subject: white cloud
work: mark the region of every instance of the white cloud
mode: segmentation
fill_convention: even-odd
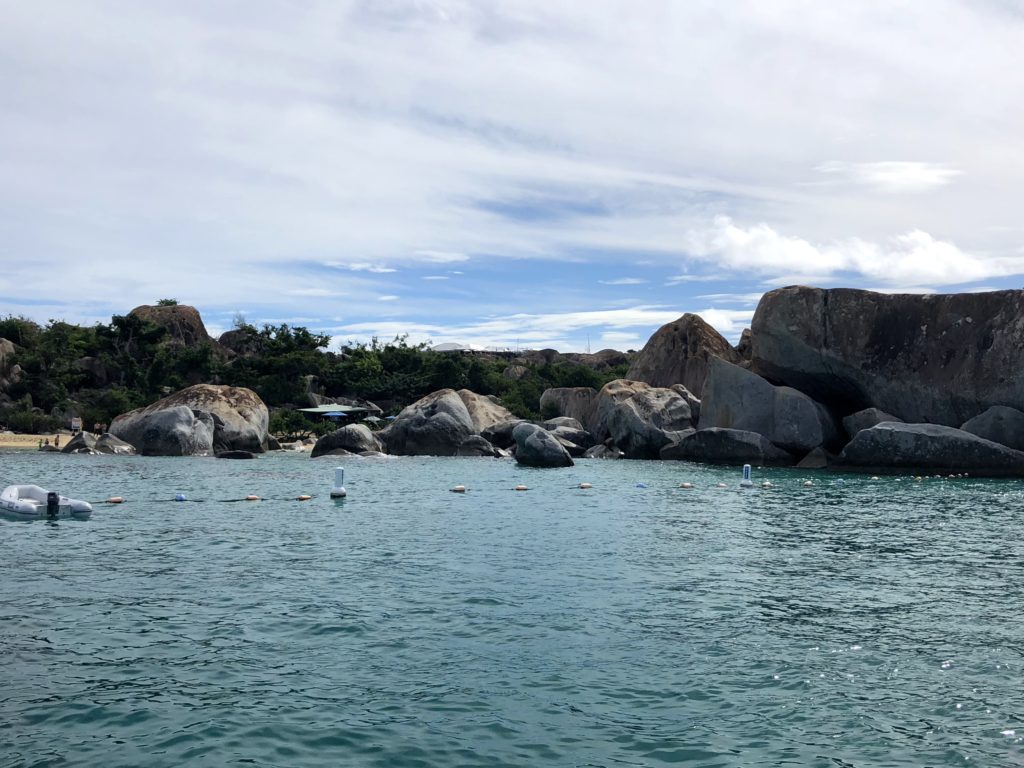
[[[841,176],[852,182],[868,186],[882,192],[897,193],[909,193],[926,191],[948,184],[964,172],[938,164],[909,161],[888,161],[861,163],[852,163],[837,161],[831,161],[816,166],[819,172]]]
[[[687,252],[695,257],[734,269],[773,274],[768,283],[798,282],[815,285],[828,282],[841,275],[888,284],[905,284],[925,286],[953,285],[1024,272],[1024,257],[984,258],[964,252],[951,242],[938,240],[928,233],[916,230],[890,237],[882,242],[870,242],[857,238],[816,245],[802,238],[783,235],[764,223],[743,227],[736,225],[728,216],[718,216],[711,227],[690,231],[684,240]]]
[[[383,302],[397,301],[400,297],[396,295],[382,295],[377,297],[377,300]]]
[[[385,338],[401,333],[409,333],[411,338],[474,344],[482,348],[511,347],[578,349],[581,345],[578,336],[592,328],[596,335],[619,332],[629,329],[645,329],[656,328],[678,318],[683,312],[678,310],[644,305],[629,308],[558,313],[520,313],[501,317],[487,318],[459,324],[445,324],[392,321],[372,321],[344,324],[330,330],[344,338],[368,339],[374,336]],[[731,314],[711,315],[727,322],[733,322]],[[643,335],[631,330],[630,337]],[[715,314],[719,310],[708,310]]]
[[[397,273],[397,269],[378,264],[363,262],[344,263],[338,262],[328,262],[327,266],[354,271],[362,271],[379,274]]]
[[[429,275],[425,276],[422,276],[421,280],[430,281],[443,281],[451,279],[447,276],[441,275]]]
[[[639,278],[628,278],[621,278],[609,280],[599,280],[598,283],[606,285],[638,285],[647,283],[647,280]]]
[[[418,250],[416,254],[417,259],[432,263],[454,263],[469,261],[469,256],[464,253],[439,251],[425,250]]]
[[[602,343],[608,345],[612,348],[621,349],[639,347],[646,343],[647,339],[635,333],[623,332],[607,332],[600,335]]]
[[[551,295],[512,291],[513,284],[544,285],[551,261],[580,265],[579,285],[643,266],[675,275],[644,290],[645,300],[673,305],[699,282],[721,282],[721,292],[741,293],[782,280],[931,288],[1024,273],[1019,201],[1024,198],[1022,21],[990,4],[943,0],[891,4],[774,2],[628,4],[618,0],[525,0],[512,4],[408,0],[250,4],[241,22],[237,10],[219,4],[43,0],[6,7],[0,29],[0,78],[26,86],[7,90],[0,130],[0,286],[7,305],[45,320],[51,309],[11,303],[21,296],[45,296],[70,319],[99,319],[169,294],[213,312],[265,302],[265,311],[337,313],[334,292],[346,292],[346,316],[425,326],[465,318],[476,305],[508,304],[534,318],[548,315]],[[386,308],[374,298],[398,289],[373,278],[425,264],[473,264],[474,290],[444,305],[422,301],[411,315],[414,295]],[[522,278],[510,281],[508,266],[490,273],[493,262],[509,258]],[[340,272],[321,281],[325,261]]]

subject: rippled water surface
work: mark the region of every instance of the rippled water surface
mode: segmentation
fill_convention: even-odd
[[[585,461],[565,470],[527,470],[506,461],[459,459],[346,460],[347,500],[328,499],[336,460],[277,454],[250,461],[67,456],[0,452],[0,484],[33,483],[90,501],[122,494],[124,505],[99,505],[90,521],[0,522],[0,764],[7,766],[529,766],[1024,765],[1024,544],[1024,484],[1011,481],[844,477],[779,470],[756,472],[775,487],[738,490],[738,472],[678,463]],[[447,490],[460,482],[470,489],[464,496]],[[233,501],[251,493],[271,500]]]

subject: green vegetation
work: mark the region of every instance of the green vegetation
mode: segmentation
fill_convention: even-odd
[[[392,413],[430,392],[443,388],[468,388],[480,394],[497,396],[510,411],[524,418],[540,418],[539,396],[549,387],[595,386],[625,375],[624,367],[599,373],[587,366],[568,362],[534,362],[490,354],[435,353],[400,336],[389,342],[349,343],[336,352],[326,351],[331,337],[284,324],[256,328],[239,315],[224,347],[217,343],[186,345],[170,337],[165,329],[134,315],[118,315],[108,323],[85,328],[54,320],[43,326],[12,316],[0,319],[0,336],[16,344],[15,353],[6,360],[6,366],[20,365],[23,373],[8,383],[0,409],[0,424],[25,432],[51,430],[70,410],[80,415],[85,425],[110,422],[116,415],[150,403],[184,387],[203,382],[252,388],[272,410],[272,432],[310,435],[332,428],[331,423],[312,419],[291,409],[307,405],[310,390],[329,396],[372,400]],[[161,299],[161,306],[177,304],[174,299]]]

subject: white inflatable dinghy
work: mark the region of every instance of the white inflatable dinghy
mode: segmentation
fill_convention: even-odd
[[[92,511],[92,506],[87,502],[62,496],[55,492],[50,492],[36,485],[9,485],[0,494],[0,511],[9,516],[28,519],[33,518],[51,519],[73,517],[88,517]]]

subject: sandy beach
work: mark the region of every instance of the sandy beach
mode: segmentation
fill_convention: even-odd
[[[27,434],[17,434],[9,432],[2,432],[0,435],[0,449],[10,449],[37,450],[39,445],[39,441],[48,439],[51,445],[53,445],[58,434],[35,435]],[[72,436],[66,433],[59,433],[60,441],[63,446]]]

